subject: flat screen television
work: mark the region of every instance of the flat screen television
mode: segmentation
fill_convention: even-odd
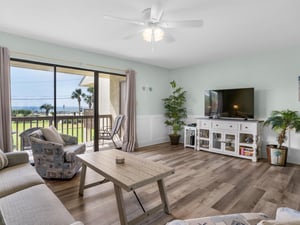
[[[213,90],[209,90],[205,91],[205,116],[212,118],[240,118],[249,119],[247,118],[254,119],[254,88],[240,88],[238,89],[233,89]]]

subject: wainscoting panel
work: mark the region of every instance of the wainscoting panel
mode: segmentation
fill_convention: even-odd
[[[148,146],[150,145],[162,143],[169,142],[169,128],[165,126],[164,122],[165,118],[164,115],[138,115],[137,118],[137,143],[138,147]],[[201,117],[198,115],[189,115],[187,119],[186,120],[186,124],[193,123],[197,122],[196,121],[196,117],[197,118]],[[183,142],[183,130],[181,133],[181,137],[180,142]]]
[[[165,126],[164,122],[165,118],[164,115],[141,115],[137,117],[137,146],[141,147],[168,142],[170,141],[168,136],[169,132],[169,128]],[[285,143],[286,146],[289,147],[288,158],[287,162],[298,164],[300,165],[300,133],[295,133],[294,131],[290,131],[287,135],[287,139]],[[277,134],[268,127],[264,127],[262,136],[261,140],[262,142],[261,157],[266,159],[266,144],[277,143],[276,138]],[[199,115],[188,115],[186,120],[186,124],[195,123],[196,119],[202,117]],[[183,132],[182,130],[180,142],[183,143]]]
[[[165,119],[163,115],[139,115],[141,116],[137,116],[137,143],[138,147],[141,147],[156,144],[163,143],[169,141],[168,132],[168,128],[165,126],[164,121]]]

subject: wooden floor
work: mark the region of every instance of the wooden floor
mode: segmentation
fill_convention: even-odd
[[[289,165],[285,167],[271,166],[266,162],[261,162],[254,163],[249,160],[236,158],[185,148],[181,145],[175,147],[167,143],[143,148],[134,153],[142,157],[165,164],[175,169],[175,174],[168,177],[165,181],[172,213],[170,216],[160,212],[151,217],[140,224],[155,225],[162,225],[175,218],[183,219],[188,218],[208,216],[231,213],[250,212],[263,212],[274,218],[276,207],[289,207],[300,210],[300,165]],[[83,198],[78,195],[80,172],[71,181],[47,181],[47,184],[54,192],[74,217],[88,225],[120,225],[114,192],[112,183],[108,183],[85,190]],[[160,201],[157,185],[153,184],[137,190],[137,193],[146,209],[157,205]],[[124,195],[127,212],[129,219],[139,215],[142,211],[133,193],[124,191]],[[87,182],[93,182],[101,179],[101,177],[88,169]]]

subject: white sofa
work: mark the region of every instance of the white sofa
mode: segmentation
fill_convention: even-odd
[[[173,220],[165,225],[300,225],[300,212],[293,209],[287,208],[282,207],[277,209],[276,215],[275,219],[270,218],[266,215],[262,213],[246,213],[234,214],[206,217],[190,219],[182,220]]]
[[[28,154],[25,152],[14,152],[12,153],[6,153],[8,160],[8,166],[0,170],[0,225],[80,225],[84,225],[80,222],[76,221],[55,195],[47,186],[35,170],[34,167],[29,164]]]

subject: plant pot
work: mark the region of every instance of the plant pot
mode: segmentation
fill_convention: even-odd
[[[272,148],[277,148],[277,145],[273,144],[270,144],[266,145],[267,159],[268,163],[272,164],[271,163],[271,159],[270,150]]]
[[[267,148],[267,154],[268,162],[272,165],[284,166],[286,165],[287,157],[288,148],[284,146],[280,147],[282,148],[277,148],[277,145],[267,145],[266,150]]]
[[[178,145],[179,143],[180,135],[169,134],[171,145]]]

